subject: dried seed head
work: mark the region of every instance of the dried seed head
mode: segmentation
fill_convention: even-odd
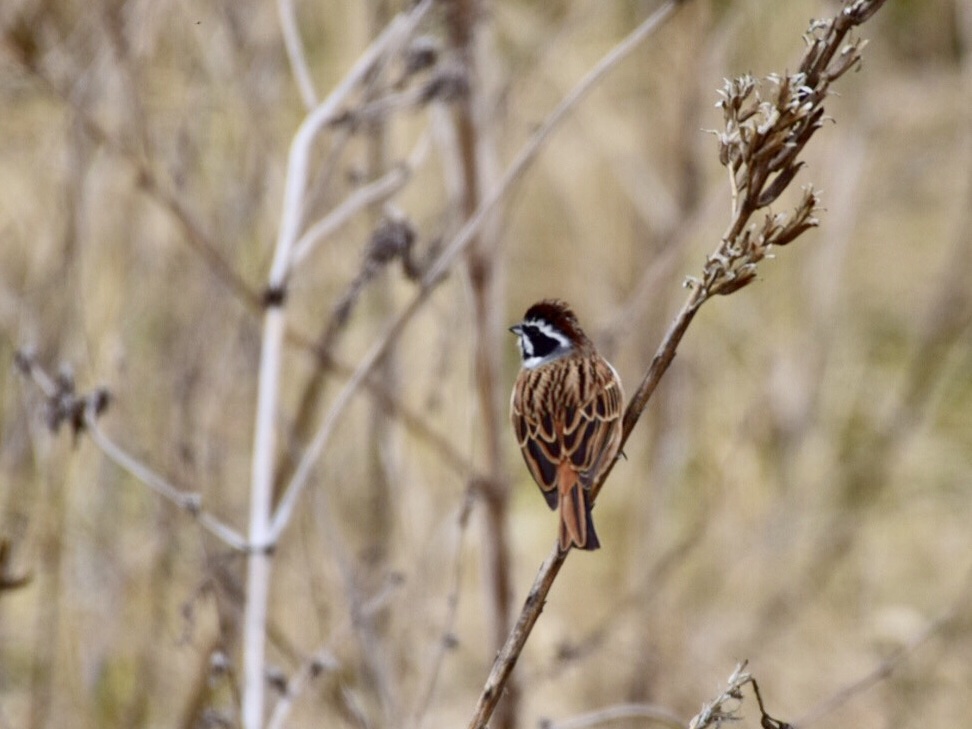
[[[803,166],[798,157],[812,136],[824,123],[823,101],[829,96],[831,83],[859,63],[863,40],[843,41],[853,27],[872,15],[885,0],[856,0],[837,17],[822,21],[812,21],[806,35],[807,49],[796,73],[773,74],[759,82],[749,74],[724,81],[716,106],[723,111],[724,129],[715,133],[720,161],[729,173],[733,198],[733,217],[717,251],[706,260],[701,279],[689,279],[689,284],[700,288],[705,295],[733,293],[753,281],[756,275],[756,265],[768,255],[771,247],[787,245],[808,229],[817,225],[818,196],[811,186],[805,187],[799,203],[789,212],[768,213],[759,225],[750,222],[755,213],[774,204],[791,184]]]

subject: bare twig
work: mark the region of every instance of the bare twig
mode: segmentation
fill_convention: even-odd
[[[424,689],[418,692],[418,698],[411,715],[411,729],[421,729],[424,719],[431,704],[446,657],[456,647],[456,638],[454,629],[458,614],[463,570],[462,548],[474,502],[474,488],[468,488],[459,511],[457,521],[458,533],[456,538],[455,557],[450,591],[447,598],[447,612],[436,648]]]
[[[911,657],[918,649],[953,625],[956,621],[964,618],[968,614],[970,594],[972,596],[972,569],[966,575],[963,585],[947,610],[936,619],[930,622],[922,631],[906,644],[901,646],[881,661],[867,674],[843,687],[813,707],[792,726],[801,728],[812,724],[835,711],[862,693],[891,676],[895,669]]]
[[[586,729],[628,719],[646,719],[646,725],[654,724],[672,729],[684,729],[684,722],[673,712],[666,708],[650,704],[636,703],[627,703],[610,706],[594,711],[559,721],[542,721],[539,729]]]
[[[363,386],[387,413],[393,414],[414,435],[423,440],[433,448],[441,462],[462,476],[475,478],[476,467],[467,456],[462,453],[442,434],[435,431],[429,424],[421,412],[411,408],[392,392],[372,374],[366,378]],[[322,368],[333,371],[346,380],[353,376],[355,369],[348,364],[338,359],[329,351],[307,337],[291,329],[288,333],[288,342],[309,352],[315,357]]]
[[[304,221],[307,187],[310,177],[311,147],[320,131],[337,118],[346,99],[360,84],[405,43],[431,8],[433,0],[423,0],[409,11],[396,17],[360,58],[331,94],[310,113],[302,123],[294,138],[289,153],[282,215],[274,261],[269,278],[272,286],[284,281],[294,263],[293,250],[297,244]]]
[[[97,421],[97,416],[94,407],[88,407],[85,412],[85,425],[88,433],[96,444],[110,460],[164,498],[184,510],[198,521],[201,526],[233,549],[243,552],[248,551],[248,544],[242,534],[202,509],[202,499],[200,494],[181,490],[116,444],[101,428]]]
[[[323,241],[332,235],[360,211],[389,198],[404,187],[411,179],[426,157],[430,147],[430,136],[427,131],[421,137],[406,161],[394,167],[381,177],[355,191],[325,217],[309,227],[294,246],[293,264],[298,265]]]
[[[727,682],[727,688],[711,701],[704,704],[702,710],[689,722],[688,729],[703,729],[714,726],[718,729],[724,724],[739,721],[743,698],[742,690],[748,683],[752,686],[760,714],[760,726],[764,729],[795,729],[794,725],[774,718],[767,713],[756,679],[745,670],[748,662],[744,661],[737,665]]]
[[[472,237],[465,258],[472,298],[473,365],[479,420],[477,430],[485,463],[483,476],[477,486],[482,497],[483,533],[481,548],[484,577],[484,605],[489,634],[487,638],[489,650],[494,651],[501,647],[509,630],[513,603],[512,559],[510,546],[508,509],[510,485],[504,461],[503,435],[506,423],[500,380],[503,324],[501,318],[500,283],[503,259],[497,254],[501,239],[494,226],[484,226]],[[471,79],[468,90],[451,105],[449,117],[455,153],[442,156],[454,163],[454,170],[445,170],[446,179],[455,181],[454,197],[463,219],[469,219],[481,204],[482,191],[494,186],[490,175],[497,155],[483,125],[477,122],[476,110],[494,106],[483,70],[493,59],[482,59],[477,51],[478,2],[474,0],[455,0],[444,7],[450,48],[466,67],[457,72]],[[520,690],[516,681],[507,683],[504,701],[493,719],[494,729],[514,729],[518,724]]]
[[[53,377],[46,372],[32,353],[22,350],[15,355],[18,369],[35,384],[45,399],[45,415],[48,427],[56,432],[62,424],[70,425],[76,436],[82,431],[87,433],[108,459],[163,498],[185,511],[198,521],[201,526],[233,549],[244,552],[249,548],[244,537],[231,527],[202,509],[202,500],[199,494],[180,489],[113,441],[101,428],[98,421],[108,406],[111,397],[106,390],[98,388],[88,393],[79,393],[75,391],[73,378],[65,371]]]
[[[311,683],[315,679],[323,672],[333,670],[339,667],[337,660],[329,650],[323,649],[305,661],[297,672],[286,684],[283,694],[274,707],[267,725],[267,729],[282,729],[291,715],[295,702],[304,692]]]
[[[318,103],[317,93],[315,89],[313,79],[308,65],[303,43],[301,39],[296,17],[296,12],[293,0],[278,0],[277,7],[281,30],[289,62],[295,78],[303,103],[308,110],[313,109]]]

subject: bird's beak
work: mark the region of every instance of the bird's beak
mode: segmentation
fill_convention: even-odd
[[[509,331],[517,335],[520,335],[522,330],[521,329],[520,325],[514,325],[509,328]]]

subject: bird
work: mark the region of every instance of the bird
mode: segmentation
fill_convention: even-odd
[[[521,322],[509,328],[517,336],[522,364],[511,394],[510,415],[515,436],[529,471],[552,510],[559,507],[558,546],[563,553],[574,547],[584,550],[596,550],[600,545],[591,516],[591,488],[601,472],[613,463],[621,445],[623,392],[621,380],[613,366],[597,352],[569,305],[560,299],[544,299],[530,306]]]

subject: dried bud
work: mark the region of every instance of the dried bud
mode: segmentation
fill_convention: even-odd
[[[403,216],[394,218],[384,218],[373,233],[366,252],[366,260],[383,265],[398,257],[407,255],[415,241],[416,235],[414,228],[409,220]]]
[[[433,66],[437,62],[440,51],[440,44],[438,40],[428,35],[415,38],[405,50],[404,57],[405,71],[406,75],[412,75]]]
[[[465,68],[455,65],[445,67],[432,77],[420,93],[420,103],[428,103],[434,100],[448,103],[466,97],[470,90],[469,78]]]
[[[283,670],[275,666],[268,666],[265,672],[265,676],[269,686],[282,695],[286,695],[289,687],[287,678]]]

